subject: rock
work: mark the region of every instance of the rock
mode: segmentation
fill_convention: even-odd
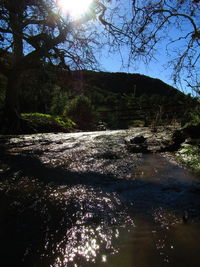
[[[131,145],[127,146],[128,151],[134,153],[146,153],[148,152],[147,145],[143,145],[131,144],[133,145],[129,144]]]
[[[187,144],[195,146],[199,146],[200,148],[200,138],[193,138],[189,137],[185,140],[184,144]]]
[[[145,139],[143,135],[139,135],[139,136],[134,137],[130,139],[130,143],[133,144],[142,144],[146,141],[146,137]]]
[[[146,131],[145,133],[138,133],[132,136],[126,137],[125,139],[125,143],[129,151],[135,153],[146,153],[167,152],[177,151],[182,143],[184,142],[186,138],[186,134],[181,130],[172,131],[170,128],[170,131],[167,129],[162,129],[155,134],[150,134]]]
[[[129,144],[128,146],[127,144],[127,149],[129,152],[136,153],[146,153],[148,152],[147,145],[145,144]]]
[[[147,144],[145,143],[146,139],[143,135],[135,135],[137,136],[127,137],[125,139],[125,143],[127,146],[127,150],[132,153],[144,153],[148,152],[147,149]]]
[[[191,125],[184,128],[182,129],[184,130],[182,130],[184,134],[188,137],[190,137],[194,139],[199,138],[200,134],[200,123],[196,125]]]

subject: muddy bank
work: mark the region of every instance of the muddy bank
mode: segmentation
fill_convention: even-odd
[[[7,138],[1,138],[0,165],[0,235],[2,256],[6,266],[50,266],[145,266],[198,266],[200,249],[198,245],[200,212],[200,184],[198,179],[176,163],[172,157],[168,159],[165,153],[152,153],[173,144],[173,131],[169,128],[167,133],[161,130],[156,133],[151,132],[144,127],[131,130],[94,132],[67,134],[53,134],[22,136]],[[135,152],[135,145],[147,148],[148,153]]]

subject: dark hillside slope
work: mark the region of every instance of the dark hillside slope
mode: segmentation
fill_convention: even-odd
[[[72,78],[74,87],[80,86],[82,90],[92,89],[92,87],[96,87],[109,92],[118,93],[134,93],[136,97],[138,97],[144,94],[151,95],[155,94],[168,97],[176,95],[184,95],[180,91],[158,79],[151,78],[147,76],[139,74],[116,73],[102,72],[98,72],[82,70],[83,71],[72,71]]]

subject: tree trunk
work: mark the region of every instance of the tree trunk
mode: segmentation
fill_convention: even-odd
[[[20,78],[18,73],[15,73],[11,72],[8,78],[7,83],[6,93],[5,104],[4,123],[4,132],[12,134],[21,132],[20,131],[21,125],[21,121],[19,113],[19,100]]]
[[[20,69],[21,65],[21,62],[23,58],[23,23],[22,25],[23,19],[23,9],[21,9],[16,6],[11,5],[9,8],[10,24],[13,34],[13,44],[12,63],[12,67],[9,72],[7,79],[7,83],[5,103],[5,109],[3,127],[5,133],[20,133],[22,129],[22,121],[19,114],[19,95],[20,85],[21,73]]]

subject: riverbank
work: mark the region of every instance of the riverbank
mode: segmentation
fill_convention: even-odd
[[[27,150],[33,149],[31,154],[43,154],[45,158],[45,147],[49,152],[52,148],[58,151],[61,146],[63,150],[63,145],[66,141],[67,146],[68,141],[73,139],[75,147],[84,145],[82,136],[95,135],[100,137],[102,143],[108,138],[109,142],[111,142],[110,146],[114,147],[119,146],[119,148],[116,152],[116,157],[121,154],[125,147],[131,154],[138,153],[172,152],[176,159],[181,165],[183,164],[193,172],[198,175],[200,175],[200,147],[199,149],[200,140],[197,138],[198,134],[194,137],[190,138],[191,132],[189,135],[173,126],[169,126],[167,127],[157,127],[156,130],[148,127],[138,127],[126,130],[110,131],[85,132],[71,133],[74,137],[70,140],[70,133],[69,136],[64,133],[44,133],[28,135],[0,135],[0,144],[3,149],[6,147],[13,150],[20,152],[19,146],[23,148],[23,143]],[[112,132],[115,135],[113,144],[112,139]],[[116,140],[116,132],[118,136],[118,140]],[[50,157],[53,155],[48,155],[46,156]],[[50,161],[47,157],[46,161]],[[59,157],[56,158],[59,162]],[[72,145],[70,142],[70,149]],[[91,149],[90,147],[85,148]]]

